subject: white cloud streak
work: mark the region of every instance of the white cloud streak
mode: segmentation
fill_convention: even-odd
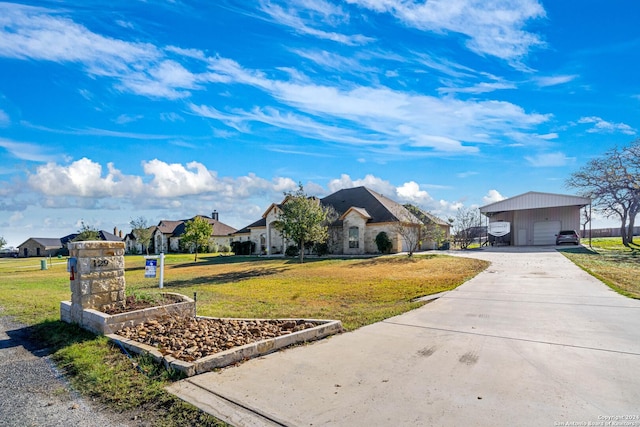
[[[610,134],[619,132],[628,135],[634,135],[637,133],[635,129],[628,125],[624,123],[615,123],[606,121],[599,117],[593,116],[589,117],[583,117],[578,120],[577,124],[593,124],[593,127],[587,130],[588,133],[599,133]]]
[[[524,0],[516,2],[509,0],[452,0],[442,1],[432,0],[427,2],[414,0],[347,0],[347,2],[381,13],[387,13],[398,19],[406,26],[436,33],[451,32],[463,34],[468,37],[466,44],[469,49],[481,55],[491,55],[506,60],[516,66],[520,66],[520,62],[532,48],[544,46],[544,42],[537,35],[524,30],[527,22],[534,19],[544,18],[546,14],[541,4],[536,0]]]
[[[291,80],[270,79],[261,72],[246,69],[234,61],[222,58],[210,59],[210,67],[217,73],[229,76],[232,81],[248,85],[266,92],[279,101],[313,117],[313,121],[323,121],[328,119],[333,123],[348,123],[344,126],[370,136],[372,140],[381,141],[394,146],[410,145],[450,153],[465,153],[478,151],[476,147],[470,147],[467,143],[493,143],[515,129],[523,130],[530,129],[548,120],[550,116],[542,114],[528,114],[520,107],[509,102],[488,100],[460,100],[450,97],[443,98],[403,92],[382,86],[373,87],[348,85],[342,87],[322,85],[308,81],[300,75]],[[221,112],[212,107],[202,106],[191,107],[193,111],[206,117],[220,119],[237,130],[244,132],[248,131],[247,120],[265,121],[264,116],[256,113],[250,114],[235,111]],[[287,120],[278,121],[279,126],[299,130],[300,115],[290,115],[294,120],[289,124]],[[268,116],[272,122],[277,115],[273,108]],[[333,140],[344,140],[334,136],[334,131],[328,135]]]
[[[505,134],[526,131],[548,120],[548,115],[527,113],[520,107],[509,102],[492,100],[459,100],[450,96],[443,98],[399,91],[381,85],[365,86],[344,82],[334,85],[325,85],[311,81],[301,73],[291,69],[287,79],[273,78],[258,70],[246,69],[231,59],[219,57],[207,57],[202,51],[171,46],[161,49],[149,43],[128,42],[96,34],[54,10],[2,3],[0,10],[0,56],[80,64],[89,75],[112,78],[116,88],[142,96],[175,99],[188,98],[192,91],[201,90],[211,84],[243,84],[266,93],[283,106],[255,106],[250,112],[237,109],[222,112],[210,105],[191,106],[193,112],[222,122],[240,132],[251,132],[251,123],[257,122],[297,132],[307,137],[327,141],[355,144],[365,147],[385,145],[400,155],[405,147],[421,148],[423,153],[475,153],[479,148],[473,144],[497,143]],[[536,3],[529,1],[516,8],[499,1],[481,13],[479,5],[468,0],[456,0],[450,12],[438,8],[435,1],[420,5],[409,2],[397,3],[391,0],[362,0],[360,6],[396,14],[409,22],[434,31],[454,31],[457,25],[462,25],[461,10],[485,23],[500,18],[496,24],[500,28],[511,28],[505,34],[513,35],[516,27],[537,14]],[[349,22],[349,16],[343,8],[325,1],[298,0],[285,3],[264,0],[261,4],[263,11],[294,25],[304,25],[321,20],[327,26],[339,26]],[[481,93],[513,87],[509,82],[494,81],[463,88],[448,88],[447,92]],[[458,64],[439,61],[450,72],[475,73],[469,69]],[[340,57],[322,54],[314,60],[344,66]],[[196,62],[191,67],[201,66],[201,72],[195,72],[168,55]],[[85,132],[118,135],[110,131],[90,130]],[[435,18],[446,19],[441,26],[434,25]]]
[[[21,142],[0,138],[0,148],[4,149],[14,157],[23,160],[41,162],[52,161],[58,157],[50,152],[52,150],[33,143]]]
[[[538,86],[542,87],[546,87],[559,85],[567,83],[573,81],[580,76],[574,74],[572,75],[566,75],[548,76],[538,77],[533,80]]]
[[[330,40],[341,44],[353,46],[366,44],[372,42],[372,38],[360,34],[348,35],[321,28],[323,25],[329,28],[335,28],[348,21],[350,17],[343,9],[324,0],[292,0],[288,1],[262,0],[259,8],[274,22],[292,29],[299,34],[307,35],[321,39]]]
[[[560,167],[575,162],[576,158],[567,156],[561,152],[555,152],[553,153],[544,153],[538,154],[534,156],[525,156],[525,158],[530,165],[534,167]]]
[[[143,96],[173,99],[183,98],[189,96],[189,89],[198,89],[197,82],[215,80],[215,76],[194,74],[178,63],[166,57],[166,52],[149,43],[129,42],[97,34],[65,17],[62,12],[36,7],[5,3],[0,3],[0,57],[49,61],[64,64],[80,64],[89,75],[116,79],[116,88]]]

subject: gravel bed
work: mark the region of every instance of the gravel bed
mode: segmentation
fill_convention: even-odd
[[[189,362],[236,347],[267,339],[273,338],[306,329],[316,327],[320,323],[301,320],[252,320],[230,319],[188,318],[176,318],[166,316],[132,327],[128,327],[116,332],[116,334],[135,341],[156,347],[164,356],[169,355],[177,359]]]

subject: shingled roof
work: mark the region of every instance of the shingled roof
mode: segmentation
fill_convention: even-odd
[[[370,218],[368,223],[376,223],[395,222],[399,221],[416,223],[420,220],[409,212],[405,207],[385,196],[363,186],[346,189],[342,189],[322,199],[321,203],[326,206],[332,206],[340,217],[351,208],[357,208],[364,209],[368,214]]]
[[[189,219],[181,220],[161,220],[157,227],[163,234],[167,234],[175,236],[181,236],[185,231],[186,222],[198,217],[204,218],[207,222],[213,226],[213,236],[226,236],[236,232],[236,229],[215,219],[201,215],[197,215],[197,216]]]

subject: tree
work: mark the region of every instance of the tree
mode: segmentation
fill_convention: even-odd
[[[479,237],[479,228],[480,220],[478,212],[476,209],[466,208],[459,208],[454,221],[454,242],[463,250],[468,248],[475,238]]]
[[[7,243],[5,239],[3,238],[5,237],[0,236],[0,249],[2,249]]]
[[[411,204],[402,205],[421,222],[420,235],[419,239],[422,241],[434,242],[438,248],[443,241],[445,233],[436,221],[438,219],[430,213],[428,213],[416,206]],[[420,246],[420,241],[417,245]]]
[[[633,232],[636,217],[640,211],[640,140],[636,140],[626,147],[612,149],[606,152],[604,156],[593,159],[580,169],[572,174],[566,183],[568,187],[577,189],[582,196],[591,198],[594,208],[602,213],[607,217],[618,217],[620,221],[620,228],[623,244],[628,247],[633,243]]]
[[[213,225],[206,219],[200,216],[197,216],[185,223],[185,231],[180,241],[187,247],[193,248],[195,253],[194,262],[197,262],[197,255],[200,247],[208,247],[208,243],[210,238],[213,233]]]
[[[90,241],[101,240],[99,232],[95,227],[88,225],[81,219],[81,226],[79,230],[78,229],[78,234],[72,241],[76,242],[81,241]]]
[[[294,192],[289,192],[285,193],[285,199],[281,206],[276,227],[282,234],[284,238],[295,242],[299,250],[300,263],[304,263],[304,251],[306,243],[319,243],[326,242],[328,238],[328,223],[330,220],[331,212],[328,208],[321,205],[319,199],[310,197],[305,194],[302,184],[299,184],[298,190]]]
[[[416,223],[404,221],[398,220],[391,228],[393,232],[402,237],[403,242],[405,243],[408,251],[408,256],[411,257],[414,251],[418,249],[421,238],[422,230],[422,225]]]
[[[146,250],[147,255],[149,255],[149,247],[152,235],[150,226],[149,228],[146,220],[143,216],[130,220],[130,224],[132,228],[132,233],[135,238],[137,243],[141,244]]]

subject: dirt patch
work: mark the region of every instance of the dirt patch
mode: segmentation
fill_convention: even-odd
[[[167,316],[133,327],[126,327],[115,334],[135,341],[156,347],[164,356],[169,355],[177,359],[189,362],[233,348],[315,327],[322,323],[300,320],[250,320],[228,319],[188,318],[172,318]]]

